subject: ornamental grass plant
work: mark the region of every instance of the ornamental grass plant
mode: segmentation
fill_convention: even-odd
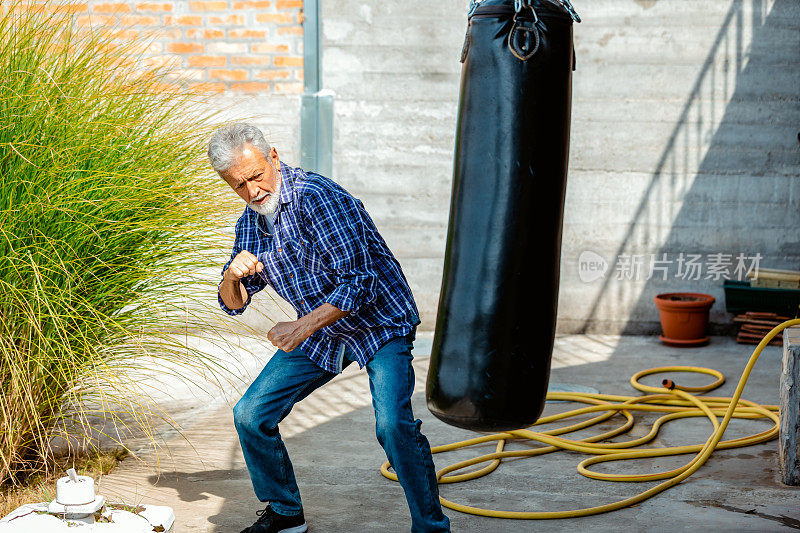
[[[4,2],[0,4],[0,385],[0,486],[18,486],[29,476],[51,468],[52,442],[91,433],[94,419],[112,420],[116,426],[152,436],[151,416],[166,417],[148,398],[136,377],[139,370],[156,368],[191,380],[192,371],[224,375],[225,369],[212,356],[177,342],[174,333],[206,324],[204,308],[219,310],[214,300],[192,302],[195,284],[202,283],[210,252],[220,255],[221,187],[210,177],[204,149],[213,124],[197,94],[181,89],[165,68],[144,68],[135,55],[136,43],[115,43],[109,30],[76,29],[72,15],[50,2]]]

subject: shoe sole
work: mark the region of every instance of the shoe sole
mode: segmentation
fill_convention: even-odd
[[[278,532],[280,533],[304,533],[308,530],[307,525],[305,523],[301,525],[283,529]]]

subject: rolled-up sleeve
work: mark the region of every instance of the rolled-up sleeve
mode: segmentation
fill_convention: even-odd
[[[309,190],[302,198],[302,211],[304,220],[311,233],[315,250],[323,257],[325,265],[333,272],[335,287],[323,300],[343,311],[356,311],[363,305],[373,303],[377,299],[378,273],[372,260],[358,206],[359,200],[342,194],[325,191]]]
[[[228,314],[233,316],[242,314],[248,306],[252,299],[252,295],[260,291],[266,286],[266,282],[257,273],[246,277],[241,280],[247,292],[248,297],[243,307],[238,309],[231,309],[227,307],[221,297],[219,291],[222,281],[218,284],[218,302],[221,309]],[[224,266],[221,273],[223,276],[232,261],[242,250],[238,243],[234,243],[230,258]]]

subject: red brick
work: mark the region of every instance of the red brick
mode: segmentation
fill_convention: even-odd
[[[173,12],[173,4],[169,3],[142,2],[137,2],[135,5],[135,9],[138,11],[153,12]]]
[[[125,29],[123,30],[114,31],[108,35],[113,39],[134,40],[139,39],[142,35],[143,32],[135,29]]]
[[[303,92],[303,83],[275,83],[275,92],[280,93],[299,93]]]
[[[281,67],[290,66],[298,67],[303,66],[303,56],[279,56],[274,58],[273,65]]]
[[[247,0],[245,1],[237,1],[233,2],[233,9],[265,9],[270,7],[271,2],[267,0]]]
[[[163,39],[165,38],[174,40],[182,38],[182,32],[180,29],[176,28],[169,29],[162,26],[155,30],[154,31],[155,37]],[[143,33],[148,32],[152,30],[144,30]]]
[[[185,84],[194,92],[200,94],[207,93],[211,93],[218,94],[224,92],[226,85],[225,83],[217,82],[192,82]]]
[[[257,79],[265,79],[269,80],[284,79],[288,79],[290,76],[290,72],[286,70],[262,70],[256,72],[254,76]]]
[[[120,18],[121,25],[126,26],[155,26],[160,25],[159,17],[155,16],[126,15]]]
[[[106,15],[92,14],[94,15],[81,15],[76,18],[76,22],[78,26],[91,26],[95,27],[104,26],[109,26],[113,25],[116,21],[115,17]]]
[[[154,29],[148,29],[142,28],[130,27],[120,29],[109,34],[110,38],[132,41],[144,42],[149,40],[181,39],[181,30],[177,29],[169,29],[161,27]]]
[[[268,57],[260,57],[247,56],[243,57],[231,57],[231,64],[239,66],[269,66],[271,59]]]
[[[165,67],[176,68],[181,65],[182,57],[175,55],[159,55],[157,56],[147,57],[141,60],[141,64],[150,68],[155,67]]]
[[[204,38],[209,39],[217,39],[224,38],[225,34],[224,30],[214,29],[204,29]]]
[[[228,9],[227,1],[189,1],[189,9],[196,12],[215,11],[224,11]]]
[[[290,23],[294,21],[294,17],[290,14],[286,13],[261,13],[255,15],[256,22],[261,23],[274,23],[283,24]]]
[[[200,43],[188,43],[179,42],[175,43],[167,43],[167,51],[180,54],[189,53],[202,53],[204,50],[204,45]]]
[[[303,36],[303,28],[300,26],[296,26],[292,27],[278,27],[278,35],[296,35]]]
[[[136,67],[135,63],[132,59],[128,58],[118,57],[113,60],[110,65],[115,69],[119,69],[118,70],[123,73],[128,72],[133,72]]]
[[[158,42],[135,42],[128,43],[129,48],[132,53],[138,53],[152,55],[160,53],[163,51],[163,44]]]
[[[189,56],[187,59],[189,66],[194,67],[224,67],[226,64],[226,56]]]
[[[83,13],[88,12],[88,4],[84,2],[80,3],[67,3],[58,5],[54,7],[54,12],[77,13]],[[19,11],[24,13],[24,10]]]
[[[245,21],[245,17],[241,15],[216,16],[210,15],[208,18],[209,25],[244,25]]]
[[[278,45],[266,43],[252,43],[251,48],[252,52],[257,53],[284,53],[289,51],[288,45]]]
[[[247,79],[247,71],[242,69],[231,70],[229,69],[211,69],[209,72],[210,79],[216,79],[226,81],[242,81]]]
[[[303,6],[303,0],[277,0],[276,5],[278,9],[301,9]]]
[[[253,38],[262,39],[266,37],[266,31],[264,30],[233,29],[228,32],[228,38]]]
[[[123,13],[128,13],[131,11],[130,6],[126,3],[105,3],[101,4],[96,4],[92,6],[92,12],[97,13],[108,13],[112,14]]]
[[[187,38],[202,39],[220,39],[225,38],[225,34],[224,30],[212,28],[207,29],[187,29],[185,33]]]
[[[201,81],[205,76],[205,69],[174,69],[169,72],[168,76],[174,79],[178,79],[184,81]]]
[[[192,26],[202,26],[203,21],[201,16],[182,15],[184,16],[168,16],[170,15],[164,17],[164,24],[167,25]]]
[[[264,92],[268,92],[271,88],[271,84],[263,82],[241,82],[239,83],[232,83],[230,86],[231,90],[244,92],[251,93]]]

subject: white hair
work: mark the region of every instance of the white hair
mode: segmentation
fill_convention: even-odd
[[[271,148],[260,129],[250,124],[241,122],[231,124],[221,127],[215,131],[208,145],[208,156],[215,171],[222,172],[232,167],[246,144],[250,144],[262,153],[265,158],[269,159]]]

